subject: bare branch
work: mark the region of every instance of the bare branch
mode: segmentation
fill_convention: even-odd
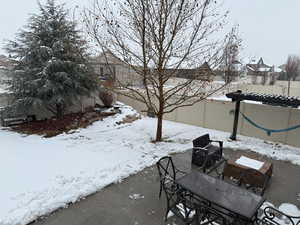
[[[213,1],[207,0],[115,0],[96,0],[91,9],[85,12],[86,27],[90,36],[100,48],[103,54],[109,53],[122,62],[123,66],[133,71],[129,80],[125,80],[120,76],[116,76],[115,81],[116,87],[114,91],[143,103],[156,114],[158,121],[157,140],[161,140],[162,119],[164,114],[174,111],[178,108],[194,104],[202,100],[224,87],[210,88],[209,85],[213,75],[211,70],[204,72],[199,69],[205,63],[216,68],[222,60],[222,52],[225,42],[216,39],[215,34],[223,29],[227,13],[220,13],[219,0]],[[170,85],[170,81],[177,77],[179,70],[183,71],[186,69],[194,69],[194,76],[178,80]],[[110,62],[106,59],[106,65],[110,67]]]

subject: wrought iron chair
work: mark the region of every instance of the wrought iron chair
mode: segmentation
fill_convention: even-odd
[[[223,142],[221,141],[210,140],[209,134],[205,134],[193,140],[192,165],[193,164],[199,166],[203,171],[204,172],[209,172],[215,169],[225,161],[223,157]],[[215,146],[210,143],[217,142],[219,146]]]
[[[176,168],[171,157],[170,156],[166,156],[159,159],[159,160],[156,164],[158,169],[160,180],[160,186],[159,197],[160,199],[163,188],[163,185],[171,183],[171,185],[175,185],[174,181],[175,181],[179,174],[182,176],[186,174],[186,173]]]
[[[270,206],[268,206],[264,208],[261,215],[259,216],[258,217],[255,222],[256,225],[272,225],[285,224],[296,225],[300,225],[300,216],[292,216],[285,213],[277,209]]]
[[[206,204],[202,202],[203,203],[199,205],[195,208],[197,209],[196,216],[196,220],[198,225],[214,225],[218,224],[223,225],[248,225],[253,223],[250,221],[243,220],[243,219],[238,217],[232,213],[220,207],[216,206],[212,206],[208,204]]]
[[[184,172],[177,169],[174,165],[172,158],[168,156],[162,158],[157,162],[157,166],[160,178],[160,186],[159,199],[161,196],[162,190],[164,191],[167,202],[167,207],[165,216],[165,220],[167,220],[170,211],[179,218],[187,224],[191,224],[195,218],[194,216],[196,212],[193,203],[193,196],[186,192],[178,186],[175,182],[175,180],[179,173],[181,174],[185,174]]]

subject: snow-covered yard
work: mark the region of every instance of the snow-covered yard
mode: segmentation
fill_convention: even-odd
[[[119,182],[124,178],[139,171],[148,166],[152,165],[161,157],[171,153],[184,151],[191,147],[191,140],[204,133],[210,133],[212,138],[224,140],[224,146],[239,149],[249,149],[279,159],[288,160],[295,164],[300,165],[300,150],[296,148],[272,143],[268,143],[258,139],[239,136],[240,140],[236,142],[228,142],[229,133],[206,129],[199,127],[164,121],[164,134],[169,141],[156,144],[151,142],[154,135],[156,123],[154,119],[148,118],[143,118],[130,124],[116,125],[127,115],[131,115],[136,113],[133,109],[127,106],[121,106],[122,113],[95,123],[87,128],[78,130],[72,133],[60,135],[52,138],[45,138],[35,135],[27,136],[2,129],[0,129],[0,140],[1,144],[0,157],[0,175],[1,179],[0,196],[1,201],[0,210],[0,225],[14,225],[25,224],[60,207],[65,207],[70,202],[74,202],[98,190],[111,183]]]

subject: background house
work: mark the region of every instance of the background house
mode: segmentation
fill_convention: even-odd
[[[192,69],[172,69],[168,71],[172,71],[174,73],[173,77],[179,78],[190,79],[200,80],[204,81],[208,81],[210,82],[214,80],[216,74],[215,73],[210,67],[208,63],[206,62],[200,66],[200,67]]]
[[[214,71],[215,75],[215,81],[223,81],[227,83],[232,82],[236,82],[240,80],[240,78],[244,76],[245,74],[245,68],[243,64],[239,61],[238,60],[234,60],[231,64],[232,65],[227,66],[223,64],[222,64]]]
[[[142,81],[142,76],[138,75],[135,70],[116,56],[109,52],[107,52],[95,57],[90,59],[90,64],[94,69],[95,73],[99,76],[101,80],[109,80],[118,83],[122,84],[122,86],[128,85],[137,86],[142,86],[143,82]],[[167,69],[165,73],[172,73],[172,78],[179,78],[200,80],[209,81],[214,81],[215,74],[208,64],[207,61],[199,67],[192,69]],[[138,69],[138,67],[135,68]]]
[[[140,76],[129,66],[112,53],[108,52],[104,53],[101,54],[101,55],[94,57],[91,58],[89,62],[90,64],[94,69],[95,73],[99,76],[101,80],[107,80],[115,82],[116,81],[122,83],[122,87],[124,85],[128,85],[139,86],[142,84]]]

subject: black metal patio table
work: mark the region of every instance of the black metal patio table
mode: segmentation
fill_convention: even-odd
[[[247,221],[254,221],[258,210],[261,206],[265,200],[262,196],[257,195],[247,190],[231,184],[219,179],[197,171],[194,171],[174,181],[184,189],[197,196],[209,203],[210,203],[211,207],[217,206],[229,212],[229,214],[234,215]]]

